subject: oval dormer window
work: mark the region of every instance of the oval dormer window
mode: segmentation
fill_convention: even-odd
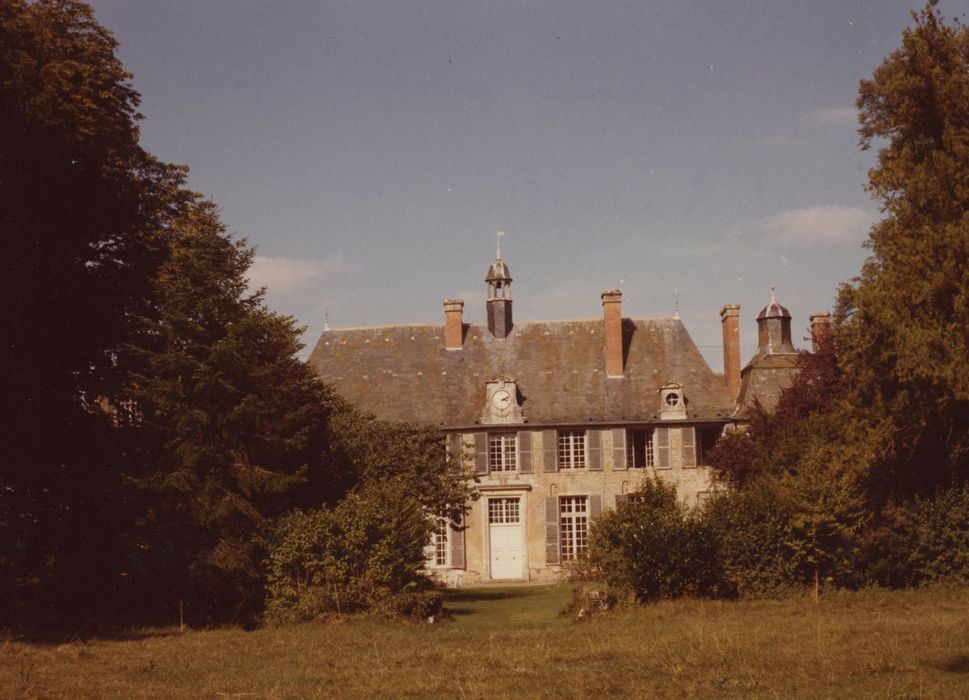
[[[675,392],[671,392],[666,395],[665,399],[665,403],[670,407],[676,407],[679,403],[679,395]]]

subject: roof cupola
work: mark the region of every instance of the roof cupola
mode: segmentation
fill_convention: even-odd
[[[512,318],[511,277],[507,264],[501,259],[500,239],[505,233],[499,230],[496,234],[497,238],[496,258],[490,266],[485,279],[487,286],[487,309],[488,329],[495,338],[506,338],[513,326]]]
[[[757,317],[759,353],[764,354],[787,353],[796,353],[791,337],[791,315],[788,310],[776,301],[774,287],[771,287],[771,302],[761,310]]]

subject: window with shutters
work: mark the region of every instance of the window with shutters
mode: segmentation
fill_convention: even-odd
[[[562,470],[575,469],[584,469],[586,465],[585,431],[559,431],[558,436],[558,450],[557,457],[558,469]]]
[[[722,426],[716,426],[712,427],[706,426],[698,429],[697,443],[697,460],[698,464],[704,464],[704,456],[714,449],[722,433]]]
[[[584,496],[564,496],[559,499],[560,511],[560,518],[561,558],[563,562],[576,559],[579,554],[587,549],[588,541],[588,522],[589,518],[588,497]]]
[[[450,567],[450,532],[449,519],[446,517],[437,517],[433,519],[433,528],[430,542],[425,549],[425,557],[427,567]]]
[[[505,471],[514,471],[518,469],[518,446],[517,433],[488,433],[488,460],[489,470],[498,472]]]
[[[638,468],[651,467],[655,466],[654,462],[653,429],[635,430],[630,430],[626,429],[626,464],[627,468]]]

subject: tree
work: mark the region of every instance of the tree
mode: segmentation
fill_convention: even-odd
[[[198,200],[175,222],[171,254],[154,280],[158,318],[144,318],[143,331],[129,353],[141,371],[131,373],[126,395],[137,409],[126,427],[131,443],[129,476],[140,488],[141,529],[131,549],[142,553],[136,569],[143,586],[172,603],[184,598],[196,619],[217,616],[245,616],[258,610],[262,601],[263,562],[272,521],[297,504],[319,504],[331,480],[328,441],[332,394],[298,357],[298,331],[291,319],[267,311],[260,291],[249,291],[246,275],[254,252],[244,242],[228,235],[212,204]]]
[[[132,320],[150,305],[149,280],[166,254],[166,223],[182,199],[183,169],[158,162],[138,145],[138,96],[115,54],[116,41],[96,23],[88,6],[69,0],[0,0],[0,281],[4,328],[0,352],[3,399],[0,420],[0,549],[0,619],[24,618],[28,608],[55,612],[77,601],[110,600],[110,593],[101,587],[115,554],[109,535],[117,529],[117,481],[112,458],[110,418],[98,410],[98,401],[113,392],[125,370],[117,354],[133,331]]]
[[[932,0],[914,17],[914,27],[904,30],[902,45],[875,70],[872,78],[861,82],[859,99],[861,145],[865,150],[880,142],[877,165],[870,170],[868,189],[880,203],[885,217],[872,228],[867,245],[872,253],[858,277],[840,290],[836,321],[840,360],[845,379],[849,440],[869,442],[875,456],[864,468],[871,470],[873,491],[882,499],[907,496],[965,480],[969,472],[969,30],[957,22],[947,23]]]

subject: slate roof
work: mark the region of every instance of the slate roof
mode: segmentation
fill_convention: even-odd
[[[735,408],[720,377],[711,372],[680,320],[672,318],[623,319],[626,362],[624,379],[605,378],[602,319],[517,323],[508,338],[495,339],[484,325],[466,325],[463,350],[445,350],[443,325],[411,325],[325,330],[308,361],[341,395],[384,419],[409,421],[454,428],[474,426],[485,406],[485,382],[500,374],[516,379],[527,424],[560,425],[658,422],[661,385],[673,381],[683,384],[689,420],[727,421]]]
[[[769,353],[760,349],[742,371],[742,382],[737,404],[742,407],[741,415],[757,401],[767,410],[774,410],[784,389],[791,385],[797,370],[798,352]]]

